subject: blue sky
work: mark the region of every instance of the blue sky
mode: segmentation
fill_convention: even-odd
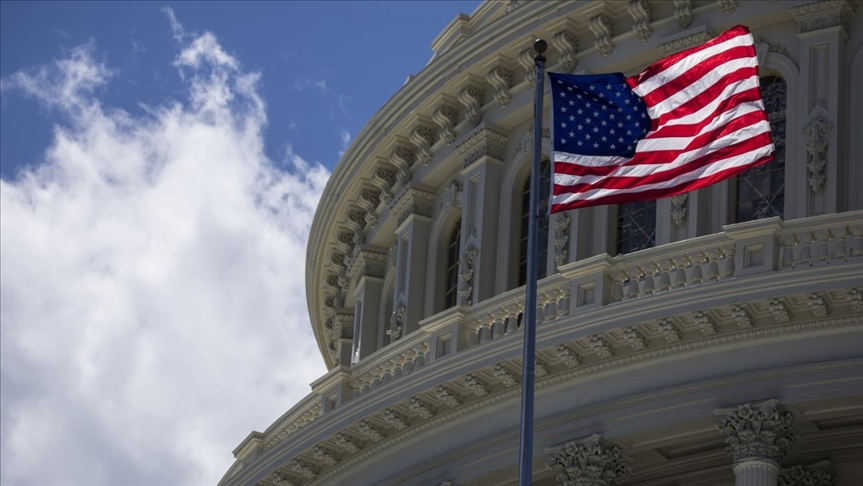
[[[0,333],[0,485],[214,485],[233,462],[231,452],[251,430],[263,430],[310,391],[308,385],[326,372],[308,322],[303,270],[309,231],[320,196],[340,153],[377,109],[430,59],[430,42],[459,11],[473,11],[477,2],[300,3],[0,2]]]
[[[96,55],[119,73],[100,95],[105,102],[140,116],[140,103],[152,104],[183,97],[179,75],[171,64],[177,50],[162,8],[170,7],[189,32],[213,31],[225,49],[241,61],[245,69],[262,72],[261,93],[268,106],[269,125],[265,132],[267,152],[276,158],[286,142],[292,144],[296,152],[333,168],[346,133],[353,137],[410,74],[419,72],[431,56],[430,41],[460,12],[471,13],[478,1],[435,1],[199,2],[166,3],[146,2],[0,2],[0,76],[7,76],[20,70],[49,62],[71,48],[92,40]],[[17,166],[38,163],[42,150],[50,141],[52,124],[58,121],[57,114],[12,95],[4,94],[0,114],[3,129],[0,141],[0,173],[6,179],[14,176]]]

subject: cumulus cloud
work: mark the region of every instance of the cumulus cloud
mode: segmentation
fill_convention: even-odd
[[[338,152],[339,157],[342,157],[350,144],[352,138],[350,133],[346,130],[342,129],[340,135],[341,143],[341,147],[339,153]]]
[[[283,161],[271,161],[263,151],[262,131],[266,123],[266,107],[257,90],[260,74],[244,72],[239,61],[223,49],[214,34],[188,35],[170,10],[166,12],[181,50],[173,64],[184,73],[189,99],[151,107],[140,118],[101,103],[98,91],[115,73],[95,58],[93,43],[77,48],[52,65],[17,73],[1,80],[4,94],[25,94],[65,114],[40,165],[0,184],[0,394],[0,483],[28,485],[82,484],[167,485],[215,484],[233,461],[230,452],[253,429],[262,430],[309,391],[307,384],[325,372],[307,320],[302,267],[310,223],[329,172],[320,164],[308,162],[288,148]]]

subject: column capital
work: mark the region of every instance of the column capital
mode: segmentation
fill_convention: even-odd
[[[433,206],[436,195],[432,190],[423,186],[416,185],[412,185],[404,188],[392,203],[392,213],[397,216],[397,223],[399,226],[412,214],[428,217],[432,215]]]
[[[756,404],[745,404],[735,407],[715,410],[717,428],[727,435],[726,441],[728,445],[727,451],[733,458],[735,463],[751,460],[769,460],[777,463],[788,451],[796,441],[797,435],[792,425],[793,417],[791,413],[778,411],[778,400],[772,399]]]
[[[546,449],[548,455],[546,463],[551,470],[557,473],[557,481],[566,486],[614,486],[631,474],[631,461],[623,455],[618,446],[603,446],[599,433],[583,439],[569,442]]]
[[[502,160],[504,151],[508,138],[505,134],[487,127],[483,127],[478,130],[456,147],[457,153],[463,157],[463,167],[466,168],[484,156],[489,156],[498,160]]]
[[[815,2],[796,6],[791,8],[791,12],[798,24],[800,33],[805,33],[831,27],[839,26],[846,27],[851,16],[857,11],[854,2],[847,0],[820,0]]]
[[[825,460],[805,466],[801,465],[796,465],[781,471],[778,478],[778,486],[833,486],[834,480],[829,468],[830,461]]]

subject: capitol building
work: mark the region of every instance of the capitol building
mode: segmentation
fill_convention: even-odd
[[[702,43],[736,25],[748,25],[755,38],[762,92],[776,149],[776,160],[708,188],[657,201],[582,208],[539,219],[540,235],[533,484],[537,486],[857,486],[863,484],[863,3],[849,0],[610,0],[544,1],[485,1],[469,14],[458,14],[432,42],[433,58],[384,105],[359,134],[332,173],[312,226],[305,267],[309,318],[328,372],[311,385],[311,393],[261,432],[253,431],[234,449],[235,460],[219,486],[516,486],[517,480],[530,163],[532,157],[535,38],[548,40],[547,68],[550,72],[635,74],[662,57]],[[550,186],[551,119],[547,94],[541,180],[545,199]]]

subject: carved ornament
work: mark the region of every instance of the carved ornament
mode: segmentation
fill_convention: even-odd
[[[583,440],[568,442],[561,447],[559,451],[552,450],[547,459],[546,463],[549,468],[557,474],[557,480],[565,486],[615,486],[628,477],[632,470],[630,463],[623,455],[619,447],[615,446],[607,447],[602,445],[599,434],[595,434]]]
[[[785,455],[798,438],[792,426],[792,414],[780,412],[777,407],[779,401],[772,399],[755,405],[745,404],[735,408],[721,409],[715,411],[717,428],[727,435],[726,441],[728,445],[727,452],[734,459],[735,463],[751,459],[771,460],[777,462]]]
[[[499,160],[503,160],[504,149],[508,140],[508,136],[488,128],[482,128],[472,135],[466,140],[456,147],[457,153],[463,157],[463,167],[468,166],[483,156],[489,156]]]

